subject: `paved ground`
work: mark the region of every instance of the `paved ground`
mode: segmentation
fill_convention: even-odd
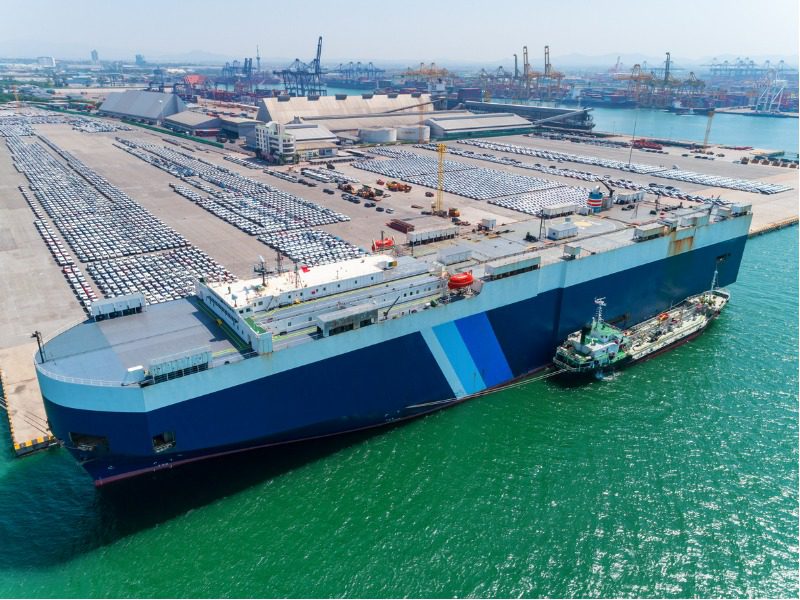
[[[27,445],[40,443],[51,435],[48,428],[41,395],[36,377],[33,358],[37,345],[34,342],[7,348],[0,348],[0,367],[2,374],[3,390],[6,400],[13,447],[18,452]]]
[[[13,167],[5,144],[0,140],[0,269],[8,291],[0,296],[0,367],[4,374],[12,424],[18,441],[41,437],[44,429],[44,413],[31,359],[35,348],[29,335],[38,328],[47,338],[63,327],[82,319],[84,314],[32,223],[34,216],[16,187],[27,182]],[[113,146],[116,135],[165,145],[162,135],[141,129],[107,134],[84,134],[63,125],[39,126],[39,131],[76,156],[238,276],[249,277],[259,254],[274,264],[274,252],[260,242],[176,194],[168,187],[179,180]],[[289,182],[222,160],[227,152],[184,141],[180,144],[196,148],[198,156],[351,216],[351,222],[330,225],[323,228],[367,249],[382,231],[403,243],[405,236],[385,226],[390,218],[426,219],[414,205],[429,208],[432,200],[424,195],[430,189],[415,185],[410,193],[393,193],[379,203],[396,211],[391,215],[344,201],[338,191],[335,195],[324,194],[325,183],[313,188]],[[742,154],[721,149],[727,156],[709,162],[681,156],[683,149],[669,149],[668,154],[651,154],[633,150],[632,161],[667,166],[721,175],[793,184],[794,190],[770,196],[720,189],[706,189],[693,183],[673,182],[684,191],[753,203],[753,229],[760,229],[772,223],[798,218],[798,170],[767,166],[732,164]],[[460,209],[462,218],[475,224],[484,217],[497,219],[499,226],[529,219],[526,215],[445,192],[443,205]],[[631,150],[517,136],[493,139],[510,143],[627,161]],[[452,158],[484,167],[551,179],[567,185],[587,187],[592,184],[573,179],[545,176],[541,173],[460,157]],[[668,180],[573,163],[563,165],[643,184]],[[336,168],[373,186],[380,176],[340,162]],[[513,155],[527,162],[545,162],[531,157]],[[433,151],[411,150],[433,156]]]
[[[4,141],[0,140],[0,261],[4,292],[0,296],[0,349],[29,342],[30,335],[35,329],[52,332],[80,319],[84,313],[43,241],[33,224],[35,217],[16,186],[28,182],[13,167]]]

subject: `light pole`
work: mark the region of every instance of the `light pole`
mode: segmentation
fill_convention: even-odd
[[[45,363],[45,358],[42,341],[42,334],[37,330],[32,333],[30,337],[36,339],[41,363]]]
[[[632,154],[635,137],[636,129],[638,121],[638,113],[639,109],[637,105],[636,111],[631,142],[631,146],[629,154],[628,167],[631,164]]]

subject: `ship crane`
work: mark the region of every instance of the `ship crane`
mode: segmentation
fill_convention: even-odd
[[[383,313],[383,315],[384,319],[388,319],[389,312],[391,311],[400,299],[401,297],[399,294],[397,297]]]
[[[615,196],[615,190],[609,186],[607,182],[605,180],[601,179],[599,181],[609,192],[609,198],[613,204],[614,194]]]

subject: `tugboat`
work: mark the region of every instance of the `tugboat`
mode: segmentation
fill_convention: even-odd
[[[604,298],[595,299],[597,309],[591,324],[573,333],[559,346],[552,362],[567,375],[592,375],[601,379],[608,373],[667,351],[700,335],[706,328],[723,310],[730,298],[728,290],[716,289],[717,273],[716,269],[711,289],[698,295],[692,296],[666,311],[624,331],[603,321],[603,308],[606,304]]]

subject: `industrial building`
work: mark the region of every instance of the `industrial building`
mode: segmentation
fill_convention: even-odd
[[[221,119],[201,112],[186,110],[168,117],[164,119],[164,125],[174,130],[192,135],[216,135],[219,131],[221,127]]]
[[[447,139],[477,136],[518,134],[532,131],[532,124],[524,118],[509,112],[488,115],[478,114],[464,110],[435,111],[430,94],[413,93],[409,94],[398,94],[349,96],[345,95],[298,97],[283,96],[261,99],[257,117],[259,121],[282,123],[300,122],[317,124],[345,139],[356,139],[365,143],[389,143],[405,141],[427,141],[432,138]]]
[[[255,149],[257,147],[256,128],[259,124],[259,121],[244,117],[220,116],[221,129],[230,139],[241,139],[245,140],[245,146]]]
[[[444,140],[471,137],[482,137],[494,135],[512,135],[531,132],[533,128],[531,122],[526,119],[511,113],[478,114],[468,113],[455,113],[445,112],[441,116],[437,115],[424,121],[430,128],[431,137]]]
[[[232,139],[246,139],[246,146],[257,148],[256,131],[256,126],[260,123],[256,120],[247,118],[230,116],[222,116],[194,110],[186,110],[168,117],[163,120],[164,125],[176,131],[197,136],[213,136],[221,133]]]
[[[295,162],[296,159],[305,160],[335,156],[337,148],[337,136],[320,124],[298,122],[286,124],[277,123],[273,121],[264,125],[257,125],[255,129],[256,147],[262,156],[280,162]]]
[[[261,98],[257,119],[263,122],[291,123],[296,117],[306,121],[313,120],[325,120],[374,115],[390,115],[404,112],[412,114],[419,120],[419,114],[433,112],[430,94],[395,94],[381,95],[365,94],[358,96],[339,94],[333,96],[292,97],[288,96]]]
[[[115,117],[131,119],[153,124],[163,121],[167,117],[186,110],[186,106],[179,96],[175,94],[151,91],[135,90],[129,90],[122,92],[110,92],[98,111],[102,114]]]
[[[374,138],[416,141],[429,139],[427,126],[423,123],[425,118],[434,114],[434,106],[429,94],[412,93],[380,95],[366,94],[359,96],[338,95],[334,96],[262,98],[257,119],[280,123],[301,122],[318,124],[341,137],[354,140],[361,139],[359,132],[363,132],[368,140]],[[420,139],[420,126],[424,135]]]

